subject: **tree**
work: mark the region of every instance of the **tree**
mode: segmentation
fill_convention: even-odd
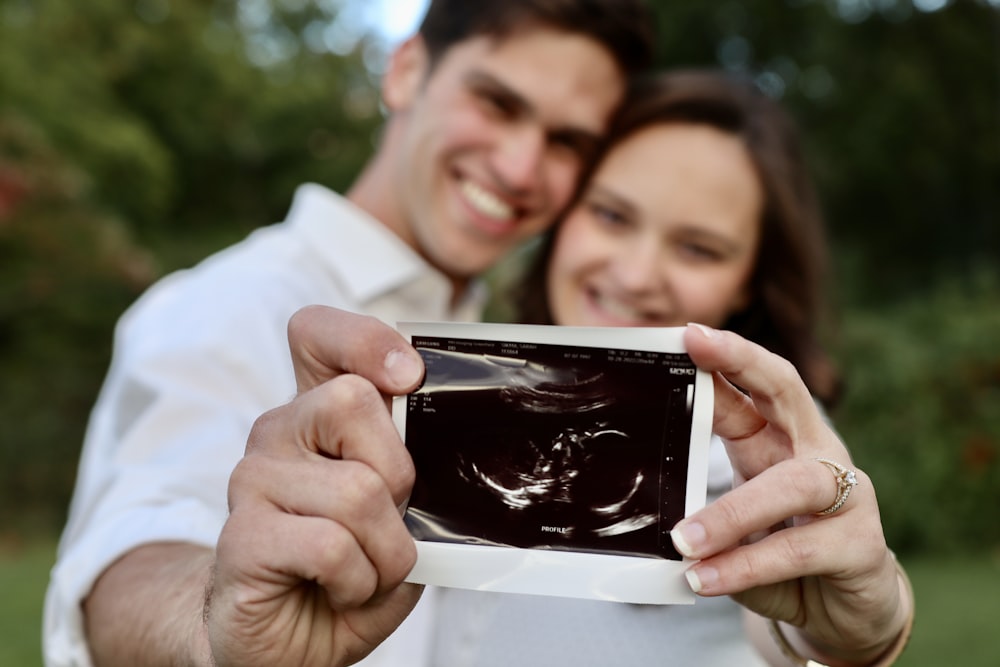
[[[310,180],[345,188],[368,152],[379,118],[376,93],[358,53],[342,55],[310,47],[306,37],[334,20],[330,13],[311,3],[278,3],[254,23],[240,13],[251,3],[228,1],[146,0],[124,3],[113,0],[31,2],[11,0],[0,6],[0,418],[8,427],[0,430],[0,507],[12,516],[40,516],[58,526],[67,503],[87,415],[108,364],[113,322],[141,290],[165,271],[189,264],[256,227],[281,218],[299,181]]]
[[[937,12],[918,12],[908,0],[843,2],[816,0],[748,0],[744,2],[685,3],[657,2],[661,65],[716,64],[754,77],[764,89],[783,100],[800,122],[843,269],[839,275],[852,300],[884,300],[899,297],[977,262],[995,265],[1000,258],[1000,64],[1000,6],[983,0],[956,0]]]

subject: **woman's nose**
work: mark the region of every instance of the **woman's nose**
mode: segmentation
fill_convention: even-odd
[[[622,288],[634,292],[648,292],[663,288],[664,282],[664,259],[656,244],[646,239],[637,238],[634,242],[625,245],[616,253],[613,262],[613,275]]]

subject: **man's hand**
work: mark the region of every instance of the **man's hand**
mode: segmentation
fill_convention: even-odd
[[[397,332],[371,318],[329,308],[311,307],[297,313],[289,324],[289,337],[299,393],[293,401],[260,417],[252,429],[245,455],[231,477],[229,492],[230,515],[219,540],[206,614],[209,640],[217,665],[347,665],[361,659],[393,632],[415,605],[422,588],[402,582],[415,562],[416,551],[399,513],[413,485],[413,464],[394,426],[386,402],[388,396],[415,389],[424,370],[419,356]]]

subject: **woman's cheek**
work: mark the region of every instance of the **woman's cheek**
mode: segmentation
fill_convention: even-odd
[[[688,281],[689,289],[684,291],[680,298],[686,311],[700,322],[709,326],[718,327],[724,323],[732,313],[732,305],[736,299],[737,287],[727,280],[713,279],[709,276],[691,276]]]

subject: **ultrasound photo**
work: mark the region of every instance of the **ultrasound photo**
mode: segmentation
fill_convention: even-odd
[[[410,533],[419,541],[583,552],[681,560],[669,537],[670,528],[685,515],[697,371],[685,353],[598,346],[414,334],[411,339],[425,361],[427,375],[421,387],[405,399],[405,440],[418,472],[405,517]]]

